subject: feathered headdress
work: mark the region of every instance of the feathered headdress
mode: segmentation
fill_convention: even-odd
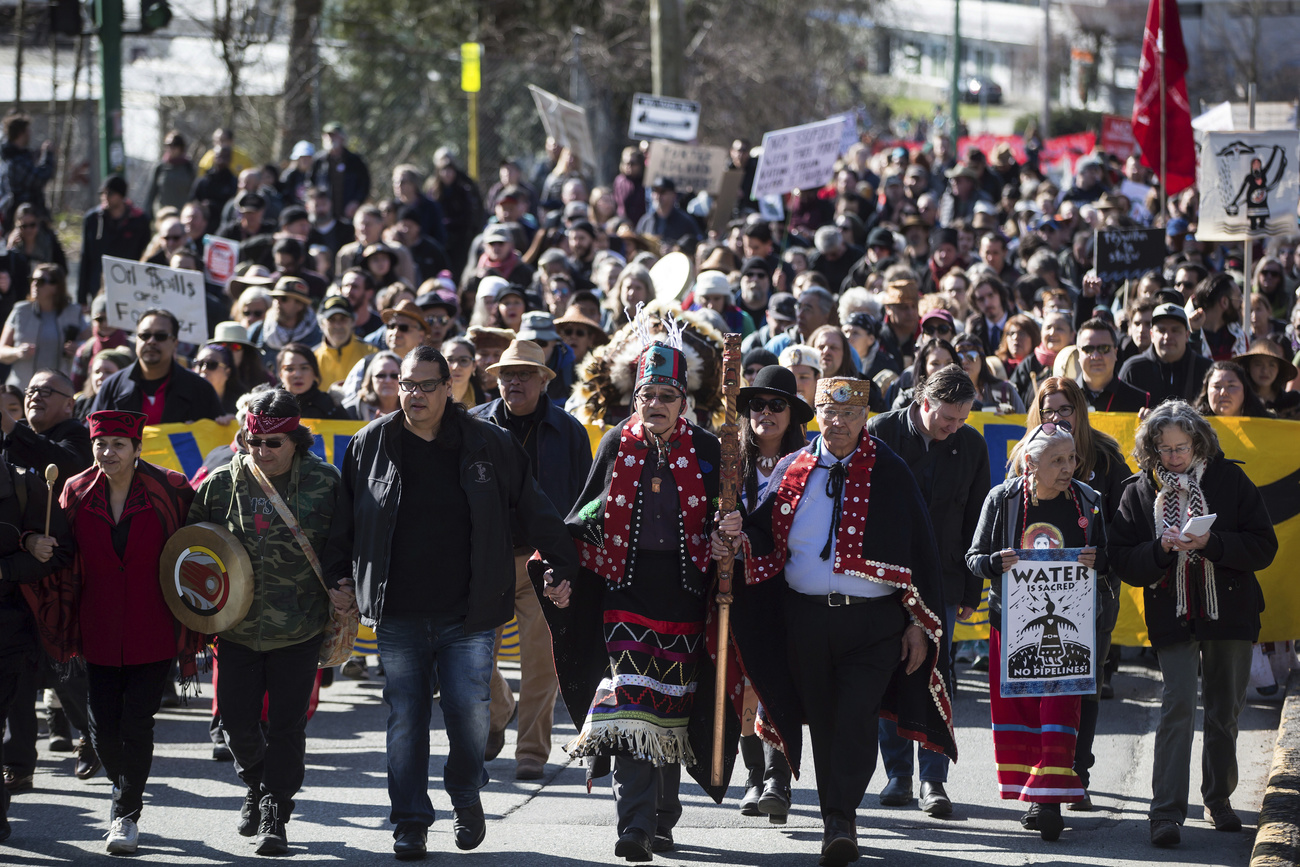
[[[658,320],[658,325],[663,331],[662,336],[651,331],[650,317],[645,313],[643,304],[638,304],[635,314],[628,314],[643,348],[638,361],[634,390],[646,384],[661,384],[674,386],[685,395],[688,390],[688,366],[683,344],[684,323],[679,322],[671,313],[664,313]]]

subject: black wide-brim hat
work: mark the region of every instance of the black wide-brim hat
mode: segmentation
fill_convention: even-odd
[[[770,365],[764,367],[756,374],[752,386],[741,387],[738,392],[737,407],[742,412],[747,412],[747,405],[752,398],[764,395],[773,395],[786,399],[790,407],[792,421],[803,426],[811,421],[815,414],[813,408],[798,394],[796,377],[792,371],[779,365]]]

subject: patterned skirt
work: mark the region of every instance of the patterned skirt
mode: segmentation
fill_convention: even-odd
[[[699,661],[704,651],[706,600],[683,589],[678,556],[673,552],[638,551],[634,576],[622,587],[606,591],[603,619],[604,637],[609,665],[595,693],[581,732],[565,749],[573,757],[626,755],[659,766],[672,763],[696,764],[687,733],[697,681]]]
[[[1044,803],[1064,803],[1081,801],[1085,794],[1082,784],[1073,767],[1081,709],[1081,695],[1014,698],[1002,698],[1000,694],[1001,636],[997,629],[992,629],[990,641],[989,666],[990,700],[996,774],[1001,798]]]

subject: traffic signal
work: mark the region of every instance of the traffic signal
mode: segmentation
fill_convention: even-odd
[[[141,30],[146,33],[166,27],[171,22],[173,15],[167,0],[141,0]]]
[[[79,0],[55,0],[50,9],[51,19],[51,26],[55,33],[67,36],[75,36],[80,34],[83,28],[81,4]]]

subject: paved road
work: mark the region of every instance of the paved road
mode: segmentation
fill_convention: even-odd
[[[1158,674],[1131,658],[1115,678],[1116,700],[1104,702],[1092,791],[1097,813],[1065,813],[1068,826],[1059,843],[1047,844],[1018,826],[1021,807],[995,798],[986,680],[960,666],[957,711],[962,762],[954,766],[948,789],[959,806],[951,820],[931,819],[914,808],[880,808],[876,795],[885,782],[878,771],[858,818],[864,864],[940,867],[957,864],[1016,865],[1247,865],[1280,712],[1280,703],[1252,702],[1241,718],[1240,783],[1234,802],[1247,826],[1243,834],[1219,834],[1200,819],[1197,806],[1177,850],[1156,850],[1147,843],[1146,803],[1149,795],[1153,730],[1158,713]],[[383,736],[386,714],[379,681],[342,681],[322,693],[321,707],[309,726],[307,776],[289,832],[293,860],[310,863],[392,864]],[[503,756],[489,765],[494,779],[482,795],[489,821],[486,843],[472,854],[456,851],[450,832],[449,805],[439,780],[446,741],[437,730],[430,780],[439,820],[429,838],[432,863],[533,867],[614,863],[614,808],[607,778],[587,795],[581,770],[564,764],[559,745],[574,734],[571,725],[556,726],[552,763],[540,784],[513,781],[513,731]],[[234,827],[243,792],[231,768],[211,760],[205,708],[198,707],[159,714],[156,755],[142,819],[139,861],[188,865],[224,865],[260,861]],[[796,783],[794,812],[784,828],[738,814],[734,799],[715,807],[691,781],[683,783],[685,813],[677,832],[678,851],[655,861],[675,865],[815,865],[821,833],[808,753],[805,778]],[[84,864],[102,860],[109,787],[104,777],[85,783],[71,776],[72,759],[45,752],[43,743],[35,790],[16,796],[10,812],[14,833],[8,844],[0,844],[0,865]],[[1198,804],[1199,763],[1192,768],[1193,803]]]

